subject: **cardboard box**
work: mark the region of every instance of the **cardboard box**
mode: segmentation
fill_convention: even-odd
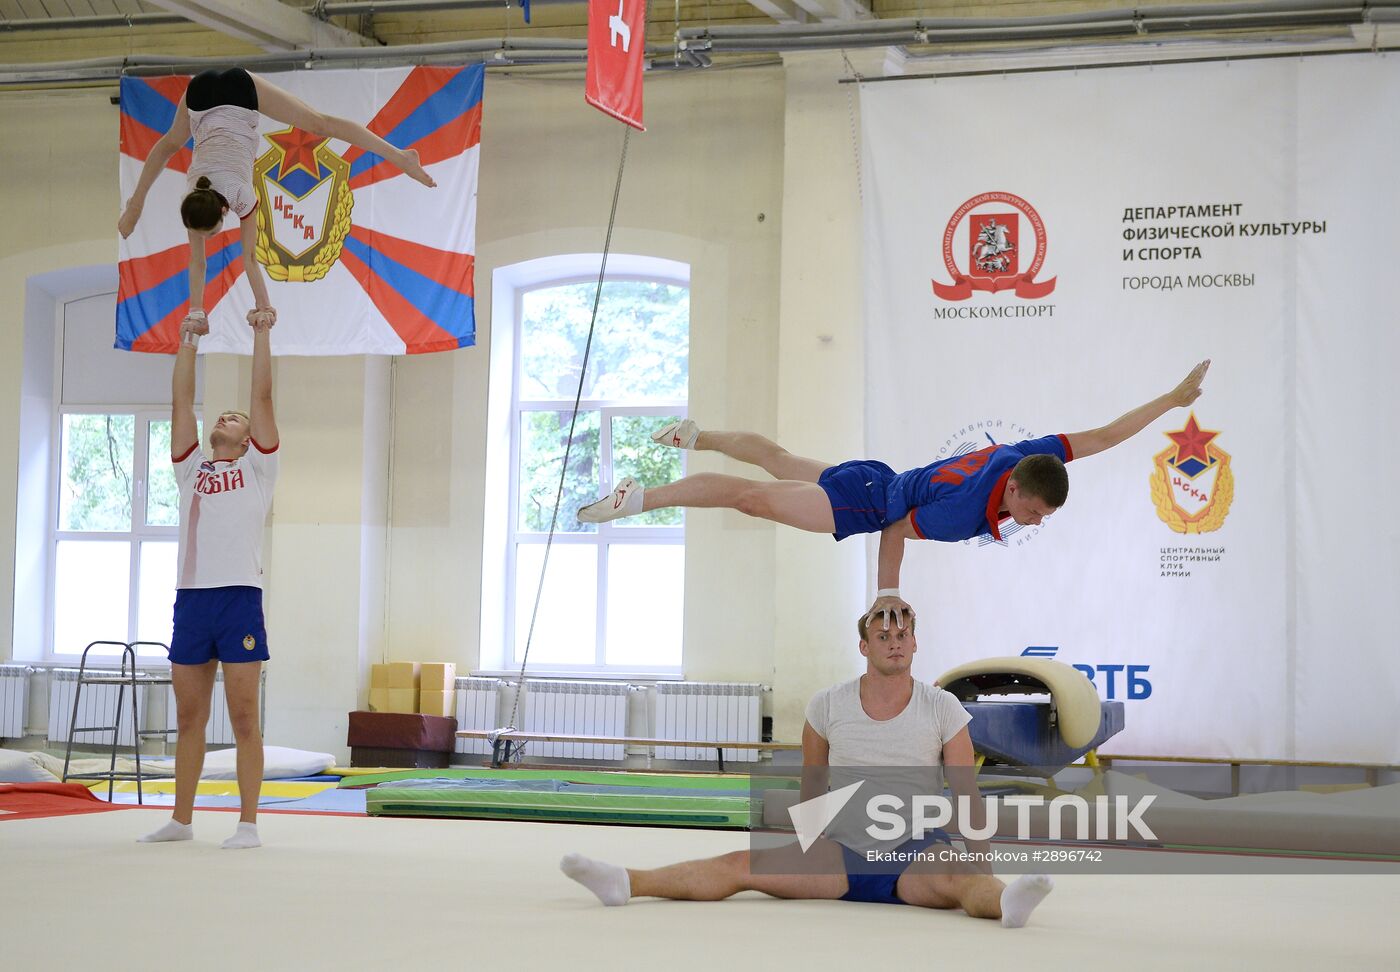
[[[386,664],[373,664],[371,668],[371,675],[370,686],[371,690],[376,689],[387,689],[390,687],[389,676],[389,666]]]
[[[390,701],[388,688],[371,687],[369,694],[369,710],[373,712],[386,712],[390,711]]]
[[[419,689],[421,666],[419,662],[393,662],[388,664],[388,689]]]
[[[352,766],[423,767],[448,767],[455,743],[456,719],[423,714],[382,713],[357,711],[349,713],[347,743],[351,748]]]
[[[420,692],[418,713],[439,716],[455,716],[455,691],[425,691]]]
[[[416,689],[410,688],[391,688],[387,691],[387,707],[384,711],[395,713],[417,713],[418,693]]]
[[[420,688],[421,692],[451,692],[455,690],[456,668],[455,663],[423,663],[421,667]]]

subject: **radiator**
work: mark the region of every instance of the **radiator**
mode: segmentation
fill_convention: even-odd
[[[760,738],[762,685],[753,683],[657,682],[656,687],[656,739],[734,741],[757,742]],[[695,747],[657,747],[655,755],[660,759],[689,760],[715,760],[715,750]],[[750,749],[724,749],[724,761],[754,762],[758,760],[758,751]]]
[[[524,712],[522,730],[528,732],[551,732],[577,735],[624,736],[630,686],[623,683],[578,681],[527,680],[523,705]],[[527,752],[536,756],[593,759],[622,760],[626,748],[622,745],[531,742]]]
[[[229,716],[223,684],[223,672],[221,667],[217,672],[211,700],[209,717],[205,732],[206,745],[235,745],[236,739]],[[174,738],[178,738],[178,715],[173,686],[168,686],[166,696],[166,728]],[[265,687],[267,672],[265,667],[260,674],[259,724],[261,728],[264,724],[265,706]]]
[[[490,678],[462,677],[455,680],[455,708],[458,728],[464,730],[492,730],[498,727],[498,698],[500,681]],[[457,738],[455,748],[455,753],[486,755],[492,751],[488,740]]]
[[[23,665],[0,665],[0,738],[23,738],[24,733],[27,714],[29,668]]]
[[[84,685],[81,692],[80,707],[74,724],[74,703],[79,673],[77,669],[54,669],[50,671],[49,708],[47,736],[49,743],[69,741],[71,727],[75,725],[79,728],[113,725],[117,717],[116,710],[120,691],[122,710],[118,746],[135,747],[135,733],[131,716],[131,688],[111,685]],[[111,746],[112,735],[110,731],[76,733],[73,738],[74,747]],[[145,686],[139,686],[137,704],[141,719],[145,723],[148,694]],[[114,670],[88,669],[89,676],[119,674]]]

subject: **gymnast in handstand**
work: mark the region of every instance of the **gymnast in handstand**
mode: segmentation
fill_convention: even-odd
[[[1101,452],[1122,443],[1173,408],[1190,406],[1200,395],[1210,359],[1200,362],[1176,387],[1099,428],[1088,431],[999,444],[899,473],[881,461],[859,459],[835,464],[792,454],[770,439],[752,432],[703,431],[689,418],[667,425],[652,435],[653,441],[676,448],[714,451],[763,468],[777,481],[759,481],[715,473],[692,474],[669,484],[646,486],[625,478],[610,494],[578,511],[580,522],[604,522],[667,507],[727,508],[808,531],[833,534],[837,541],[856,534],[880,532],[877,598],[868,616],[903,617],[910,609],[897,590],[906,539],[961,541],[985,534],[1000,541],[1002,524],[1009,519],[1021,525],[1037,525],[1065,504],[1068,490],[1067,462]]]

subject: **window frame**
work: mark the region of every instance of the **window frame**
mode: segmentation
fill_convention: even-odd
[[[574,399],[521,399],[523,347],[523,305],[527,293],[581,284],[597,284],[597,274],[587,275],[566,269],[591,259],[595,266],[601,255],[575,254],[560,257],[557,272],[549,272],[549,259],[528,262],[539,270],[511,280],[508,305],[510,345],[509,380],[508,421],[508,487],[502,511],[506,517],[503,556],[496,562],[503,565],[503,616],[500,623],[501,643],[495,647],[499,667],[483,666],[481,674],[520,674],[516,654],[516,610],[520,602],[516,584],[517,552],[520,545],[545,545],[549,533],[520,529],[520,497],[521,423],[525,412],[571,412]],[[685,523],[675,526],[625,526],[615,522],[597,524],[593,532],[555,532],[553,544],[595,547],[597,572],[594,648],[593,663],[530,662],[528,671],[531,676],[643,677],[676,677],[682,674],[685,641],[682,634],[681,657],[675,665],[608,664],[607,651],[608,555],[614,544],[685,547]],[[621,416],[658,414],[688,416],[688,380],[686,399],[658,398],[644,401],[597,398],[580,399],[579,413],[598,412],[600,421],[598,469],[600,495],[613,487],[612,419]],[[661,259],[611,255],[609,265],[623,269],[607,274],[606,283],[644,282],[683,287],[691,300],[689,265]],[[689,458],[683,450],[681,459],[683,475]],[[483,662],[492,648],[483,643]],[[533,589],[525,595],[533,603]]]
[[[76,662],[81,656],[81,648],[71,652],[61,651],[55,642],[57,601],[58,546],[61,542],[108,543],[128,543],[128,622],[125,640],[134,641],[139,637],[140,579],[142,543],[153,541],[179,542],[179,527],[147,524],[147,511],[150,428],[155,422],[171,422],[170,405],[60,404],[54,408],[52,427],[47,518],[47,575],[45,587],[44,626],[45,662],[60,663]],[[63,529],[59,521],[64,455],[64,421],[69,415],[133,415],[133,431],[131,519],[126,531],[79,531]],[[165,667],[167,658],[138,652],[138,666]]]

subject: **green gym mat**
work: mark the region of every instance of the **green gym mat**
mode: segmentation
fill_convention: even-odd
[[[343,777],[338,785],[343,788],[375,786],[388,782],[418,779],[557,780],[571,783],[707,790],[747,790],[751,778],[746,774],[700,774],[632,773],[624,771],[547,769],[428,768],[398,770],[379,773]],[[794,773],[790,788],[797,788],[801,773]],[[774,778],[773,783],[788,788],[786,781]],[[765,776],[764,785],[769,783]]]
[[[421,770],[357,778],[361,785],[374,780],[377,784],[366,791],[366,810],[370,815],[455,817],[481,819],[637,824],[740,829],[750,826],[751,800],[747,775],[708,776],[581,771],[521,770]],[[797,787],[797,781],[773,780],[771,785]]]

